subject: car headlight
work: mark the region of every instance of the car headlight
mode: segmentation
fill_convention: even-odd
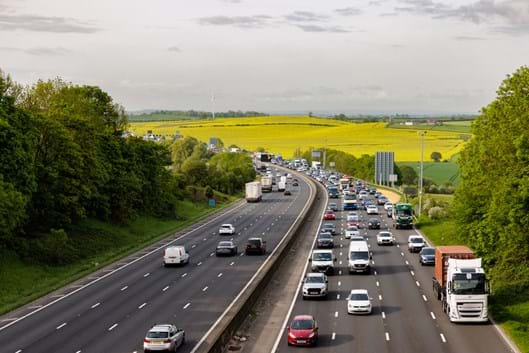
[[[313,332],[307,337],[312,338],[315,336],[315,332]]]
[[[294,334],[290,332],[288,336],[293,339],[297,338],[296,337]]]

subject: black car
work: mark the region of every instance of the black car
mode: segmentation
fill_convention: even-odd
[[[431,247],[423,247],[420,252],[419,254],[419,258],[421,265],[435,265],[435,248]]]
[[[288,196],[291,195],[291,191],[287,189],[284,191],[284,195]]]
[[[299,183],[296,181],[295,181],[291,184],[294,186],[299,186]]]
[[[388,208],[387,212],[387,216],[388,218],[392,218],[392,208]]]
[[[323,232],[318,235],[317,242],[317,247],[320,248],[333,248],[334,246],[334,242],[332,234],[329,232]]]
[[[324,223],[321,228],[320,232],[323,233],[327,232],[328,233],[333,234],[331,235],[336,235],[336,227],[334,224],[330,223]]]
[[[376,193],[375,191],[374,197],[378,199],[378,198],[382,196],[382,193],[377,191]]]
[[[245,254],[247,255],[251,254],[255,254],[264,255],[266,252],[266,241],[265,241],[261,238],[249,238],[247,244],[246,243]]]
[[[381,223],[379,219],[375,218],[370,218],[368,221],[368,229],[380,229]]]
[[[236,245],[231,241],[221,241],[217,246],[215,252],[216,256],[232,256],[237,255],[238,250]]]

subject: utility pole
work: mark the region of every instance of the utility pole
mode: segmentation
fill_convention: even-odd
[[[423,173],[424,153],[424,136],[426,135],[427,131],[420,131],[419,134],[421,138],[421,154],[420,167],[419,188],[419,209],[418,211],[419,217],[421,216],[422,206],[423,182]]]
[[[212,119],[215,120],[215,97],[213,93],[211,97],[212,109]]]

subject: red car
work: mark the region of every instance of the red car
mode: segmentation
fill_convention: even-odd
[[[327,210],[324,215],[324,220],[335,220],[336,218],[336,216],[334,212],[330,210]]]
[[[354,227],[361,228],[361,225],[359,221],[348,221],[347,224],[348,229],[350,227]]]
[[[309,315],[299,315],[295,316],[288,328],[288,345],[303,346],[312,346],[316,345],[318,338],[318,329],[316,321],[313,316]]]

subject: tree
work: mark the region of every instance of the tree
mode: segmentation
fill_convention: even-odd
[[[430,158],[436,162],[439,162],[442,158],[442,154],[440,152],[434,151],[433,153],[432,151]]]
[[[407,185],[417,185],[418,177],[417,173],[413,167],[406,165],[400,166],[400,170],[402,174],[402,184]]]
[[[205,185],[207,182],[207,167],[206,163],[202,160],[193,158],[188,158],[182,165],[182,172],[187,178],[189,184],[198,185]]]

